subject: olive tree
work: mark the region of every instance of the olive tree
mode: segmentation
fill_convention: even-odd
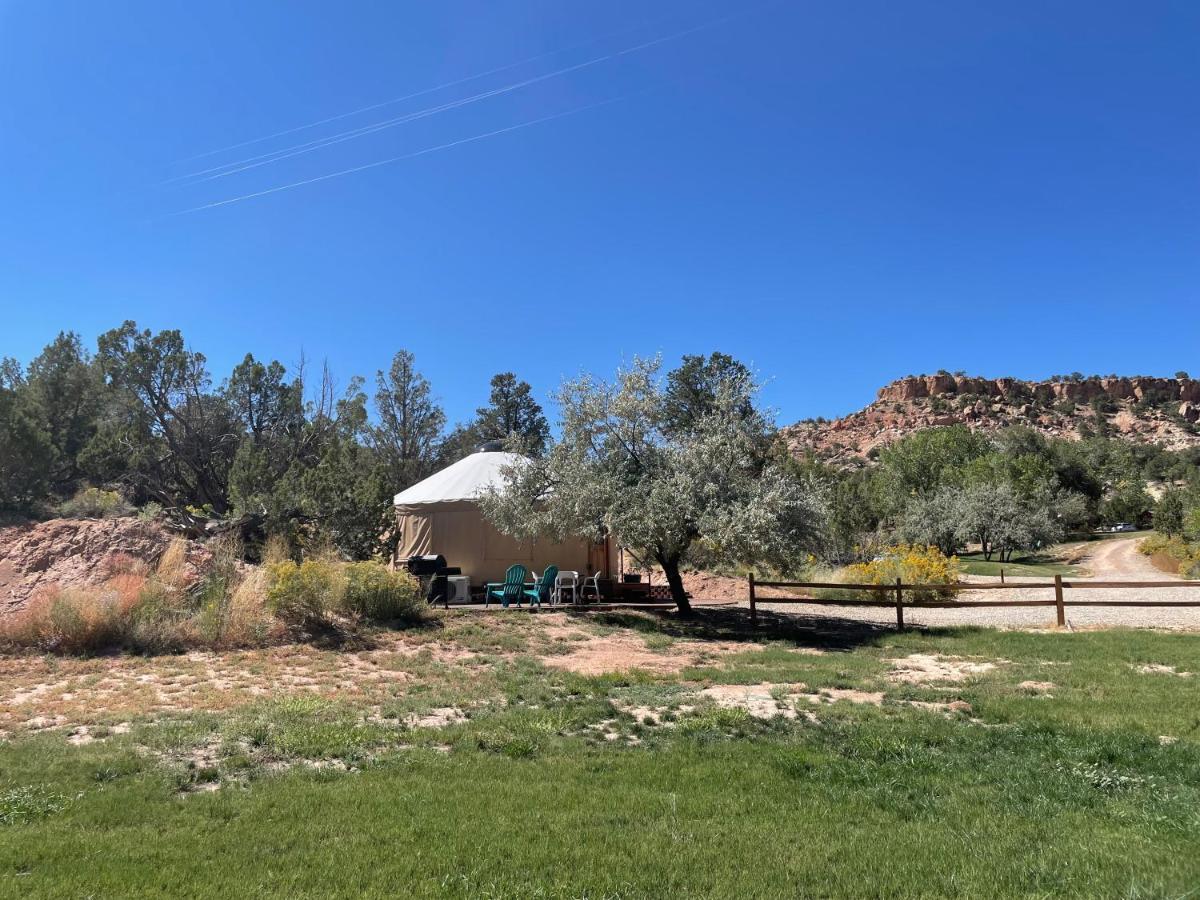
[[[915,545],[935,546],[947,557],[956,553],[961,542],[960,511],[960,490],[945,484],[934,492],[914,497],[904,510],[899,530],[905,541]]]
[[[816,541],[824,510],[812,486],[791,476],[765,451],[775,430],[770,419],[752,404],[757,388],[747,373],[732,371],[712,382],[705,405],[688,418],[687,427],[678,427],[659,360],[636,359],[610,383],[587,376],[563,384],[556,399],[561,410],[560,437],[542,458],[527,460],[505,468],[501,485],[480,498],[484,514],[503,532],[522,538],[583,536],[598,539],[608,536],[661,566],[679,610],[691,609],[679,570],[693,548],[702,547],[708,559],[732,563],[786,564]]]
[[[1009,561],[1016,550],[1037,548],[1063,539],[1064,522],[1075,515],[1071,510],[1082,501],[1077,495],[1066,494],[1056,497],[1045,495],[1022,496],[1008,481],[972,483],[960,492],[952,514],[961,540],[978,542],[986,560],[998,554],[1000,561]]]

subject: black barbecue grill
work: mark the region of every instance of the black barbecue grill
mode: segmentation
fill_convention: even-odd
[[[432,604],[440,601],[446,601],[448,596],[447,576],[461,575],[461,568],[447,566],[445,557],[439,554],[409,556],[405,564],[410,574],[420,579],[425,590],[427,601]]]
[[[416,577],[423,578],[437,574],[439,570],[446,567],[446,558],[439,554],[428,554],[426,555],[415,555],[408,558],[406,562],[406,566],[409,572]]]

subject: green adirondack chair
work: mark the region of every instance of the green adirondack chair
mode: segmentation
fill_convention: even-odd
[[[488,583],[485,587],[485,609],[492,599],[500,601],[503,607],[508,607],[513,601],[519,606],[524,588],[527,571],[525,566],[517,564],[507,568],[504,583]]]
[[[547,567],[539,581],[532,586],[524,589],[524,595],[532,606],[535,601],[540,608],[544,599],[549,599],[554,583],[559,571],[558,567],[552,565]]]

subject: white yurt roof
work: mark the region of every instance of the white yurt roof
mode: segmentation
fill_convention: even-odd
[[[395,495],[394,506],[405,506],[475,500],[490,486],[500,487],[502,483],[501,469],[519,462],[524,458],[519,454],[500,451],[480,451],[468,456]]]

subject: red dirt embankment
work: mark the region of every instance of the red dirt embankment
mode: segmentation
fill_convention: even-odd
[[[152,566],[175,537],[160,524],[131,517],[109,519],[58,519],[0,528],[0,615],[17,611],[39,590],[53,588],[66,589],[86,587],[103,583],[112,575],[115,567],[131,558]],[[199,543],[189,542],[187,549],[187,568],[194,578],[211,559],[212,552]]]
[[[1149,556],[1149,561],[1156,569],[1169,574],[1178,575],[1180,572],[1181,565],[1179,560],[1167,553],[1160,551]]]

